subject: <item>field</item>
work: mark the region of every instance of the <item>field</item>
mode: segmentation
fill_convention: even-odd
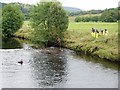
[[[68,29],[67,30],[65,33],[65,37],[64,41],[66,44],[64,46],[71,49],[78,51],[82,51],[86,53],[88,53],[94,56],[94,55],[99,57],[102,58],[108,59],[114,61],[118,59],[118,25],[116,21],[116,23],[112,23],[96,22],[98,23],[94,22],[84,22],[76,23],[70,20]],[[29,38],[29,33],[27,32],[30,32],[29,21],[25,21],[23,26],[15,35],[20,37]],[[91,31],[92,27],[93,27],[99,30],[102,29],[103,31],[106,27],[108,30],[108,34],[107,36],[103,35],[99,35],[99,36],[100,37],[96,38],[92,36],[91,35]]]

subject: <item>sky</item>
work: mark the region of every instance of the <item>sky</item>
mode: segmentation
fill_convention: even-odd
[[[118,6],[118,3],[120,0],[57,0],[61,2],[63,6],[74,7],[84,10],[88,10],[95,9],[95,10],[102,9],[102,10],[108,8],[114,8]],[[10,3],[11,2],[17,2],[29,4],[35,4],[41,0],[0,0],[0,2]]]

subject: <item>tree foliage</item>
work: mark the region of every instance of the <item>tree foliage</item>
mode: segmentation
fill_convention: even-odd
[[[19,29],[20,29],[23,23],[23,16],[18,6],[10,4],[7,4],[9,5],[5,5],[3,8],[2,13],[2,34],[6,37],[10,37]]]
[[[66,13],[62,7],[60,2],[56,2],[58,1],[54,2],[50,1],[51,2],[44,2],[42,1],[36,5],[32,11],[30,15],[32,24],[33,29],[34,28],[31,39],[35,39],[33,41],[36,43],[41,43],[41,42],[47,45],[48,47],[48,41],[50,45],[56,44],[55,43],[58,37],[62,39],[63,37],[63,33],[68,27],[68,17]]]

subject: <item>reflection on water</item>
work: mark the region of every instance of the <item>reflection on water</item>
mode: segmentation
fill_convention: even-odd
[[[57,48],[51,47],[53,48],[39,49],[34,49],[32,48],[28,45],[24,43],[22,49],[0,49],[0,54],[2,54],[2,58],[1,56],[0,58],[2,61],[2,87],[5,88],[117,88],[118,86],[118,74],[117,66],[116,64],[111,64],[107,62],[100,61],[99,59],[94,59],[90,57],[86,58],[86,56],[82,55],[83,56],[78,55],[73,51],[67,49],[63,49],[63,51],[59,51],[59,49]],[[21,60],[23,60],[23,65],[18,64],[17,62]]]
[[[22,48],[22,44],[15,38],[2,38],[2,49],[11,49]]]
[[[118,70],[118,66],[119,62],[112,62],[104,59],[96,58],[98,57],[94,58],[92,56],[78,53],[75,53],[74,56],[76,58],[80,58],[85,60],[89,62],[95,63],[98,64],[96,63],[100,64],[105,68],[110,68],[116,70]]]
[[[35,53],[31,56],[33,57],[33,62],[32,60],[31,65],[33,69],[34,74],[36,81],[38,81],[40,87],[45,87],[43,86],[50,87],[56,86],[56,88],[58,84],[61,85],[66,81],[65,77],[66,77],[67,72],[66,67],[66,61],[63,59],[65,59],[63,55],[61,54],[63,53],[58,52],[57,55],[55,51],[53,56],[53,53],[51,54],[42,53],[38,52],[39,53]],[[49,49],[48,49],[49,51],[51,50]],[[61,82],[62,84],[60,84]]]

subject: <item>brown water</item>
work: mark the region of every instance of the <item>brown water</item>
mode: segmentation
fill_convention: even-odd
[[[0,67],[1,68],[2,68],[0,76],[1,74],[2,76],[2,82],[0,82],[1,87],[4,88],[117,88],[118,86],[118,74],[117,65],[115,64],[108,63],[108,62],[105,64],[96,61],[99,61],[94,59],[89,58],[85,58],[82,56],[77,55],[75,52],[68,49],[62,49],[62,51],[59,51],[59,49],[53,47],[45,49],[35,49],[31,48],[28,44],[24,44],[23,42],[23,45],[21,49],[0,49],[0,54],[2,55],[0,58],[2,64]],[[19,61],[22,60],[24,61],[23,65],[18,64],[17,62]]]

